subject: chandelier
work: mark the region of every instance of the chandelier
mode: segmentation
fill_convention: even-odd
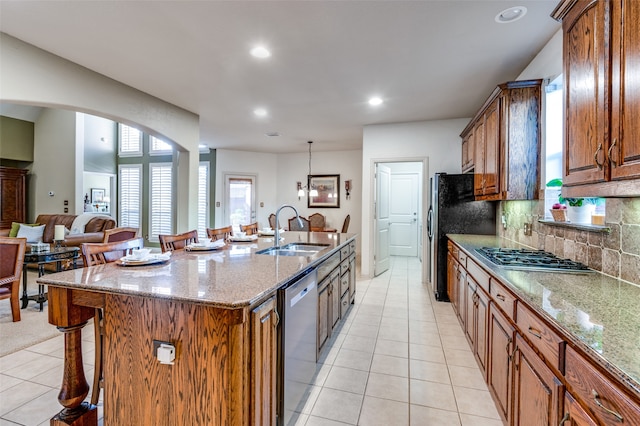
[[[301,181],[297,181],[297,189],[299,201],[305,194],[305,189],[309,189],[309,196],[314,197],[318,196],[318,192],[316,188],[312,186],[308,185],[303,186]],[[308,183],[311,175],[311,160],[312,156],[311,151],[311,146],[314,141],[308,141],[309,153]]]

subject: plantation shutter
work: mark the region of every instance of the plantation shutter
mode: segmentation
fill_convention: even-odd
[[[199,164],[198,183],[198,223],[198,233],[200,238],[206,238],[207,236],[206,229],[208,224],[209,210],[209,162],[203,162]]]
[[[127,156],[142,155],[142,132],[132,127],[120,123],[119,129],[120,133],[119,138],[119,154],[122,156]]]
[[[129,227],[140,228],[141,222],[141,212],[142,202],[141,195],[142,165],[120,165],[119,170],[119,215],[118,222],[120,226]]]
[[[157,241],[160,234],[173,234],[172,183],[172,163],[155,163],[149,165],[150,183],[150,240]]]

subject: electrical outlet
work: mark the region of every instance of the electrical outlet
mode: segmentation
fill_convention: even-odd
[[[153,340],[153,351],[154,355],[159,362],[163,364],[173,365],[175,360],[176,354],[176,349],[174,345],[170,342],[161,341],[157,340]]]
[[[501,221],[503,229],[504,230],[508,229],[507,228],[507,224],[506,215],[503,214],[501,217]]]

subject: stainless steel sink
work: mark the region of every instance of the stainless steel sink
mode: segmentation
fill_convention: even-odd
[[[291,243],[286,245],[277,247],[272,247],[255,252],[256,254],[271,255],[294,256],[311,256],[327,248],[329,244],[294,243],[293,243]]]

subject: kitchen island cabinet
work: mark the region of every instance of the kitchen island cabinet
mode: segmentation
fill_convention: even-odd
[[[636,313],[640,290],[637,286],[595,272],[577,274],[508,269],[494,265],[475,250],[481,247],[501,247],[518,248],[518,244],[492,236],[449,235],[452,259],[455,252],[466,255],[466,274],[478,283],[486,273],[490,276],[487,346],[488,359],[486,380],[499,412],[507,424],[536,425],[574,424],[579,425],[602,424],[640,424],[640,343],[637,338],[640,320]],[[468,330],[468,317],[464,323],[461,319],[462,330]],[[455,299],[457,312],[461,310],[460,301]],[[478,333],[472,347],[477,348]]]
[[[194,424],[275,425],[278,409],[279,321],[277,290],[295,280],[310,268],[319,268],[333,255],[355,240],[353,234],[305,233],[289,232],[284,236],[288,241],[327,244],[327,248],[312,256],[305,257],[260,255],[255,252],[274,243],[264,238],[253,244],[234,244],[223,250],[212,252],[175,252],[167,264],[144,267],[126,267],[108,264],[43,276],[38,281],[49,286],[49,321],[65,333],[65,372],[59,400],[65,407],[52,421],[52,425],[97,425],[96,407],[82,402],[89,391],[82,367],[81,330],[98,307],[104,311],[104,424],[175,425]],[[156,348],[161,342],[174,345],[176,357],[173,364],[161,364],[156,357]]]
[[[563,23],[563,57],[565,100],[565,114],[563,192],[564,197],[606,196],[640,196],[640,125],[637,118],[640,114],[640,87],[638,73],[640,50],[640,3],[635,0],[598,1],[567,0],[560,2],[552,16]]]

